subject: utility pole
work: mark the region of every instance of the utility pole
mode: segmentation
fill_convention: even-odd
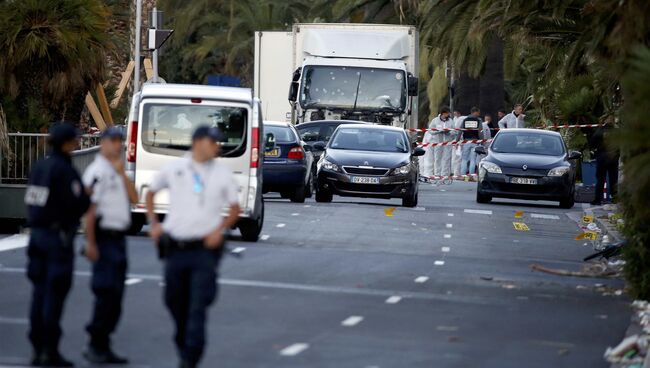
[[[158,65],[158,49],[155,49],[152,53],[153,73],[153,77],[152,79],[153,83],[157,83],[159,78]],[[158,23],[159,19],[159,15],[156,7],[154,7],[152,13],[151,19],[151,23],[153,30],[158,29],[159,24]]]
[[[139,92],[140,88],[140,82],[141,60],[141,38],[142,4],[142,0],[136,0],[136,13],[135,36],[135,46],[134,59],[135,57],[134,83],[133,94]]]

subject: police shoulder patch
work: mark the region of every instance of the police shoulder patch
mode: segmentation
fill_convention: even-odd
[[[49,195],[49,188],[44,186],[29,185],[26,190],[25,195],[25,199],[24,197],[25,204],[32,206],[44,207],[47,202]]]

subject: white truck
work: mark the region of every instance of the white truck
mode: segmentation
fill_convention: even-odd
[[[254,94],[261,100],[265,120],[290,121],[295,124],[316,120],[357,120],[406,128],[417,127],[418,63],[418,32],[414,26],[366,24],[315,24],[295,24],[291,32],[279,31],[260,31],[255,33],[255,51]]]

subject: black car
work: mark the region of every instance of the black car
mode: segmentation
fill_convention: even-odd
[[[313,158],[310,147],[301,141],[295,128],[290,123],[279,123],[264,121],[264,130],[266,137],[266,145],[264,154],[263,183],[263,192],[279,192],[283,198],[288,198],[293,202],[304,202],[306,197],[311,197],[313,192],[313,173],[312,168]]]
[[[321,202],[331,202],[334,194],[343,196],[381,198],[402,198],[402,206],[415,207],[418,201],[418,182],[419,170],[416,156],[421,156],[425,152],[420,148],[413,148],[404,129],[388,126],[357,124],[344,124],[336,129],[317,165],[316,201]]]
[[[533,129],[509,129],[499,131],[487,150],[481,146],[475,148],[476,153],[488,155],[479,163],[479,177],[477,189],[477,203],[489,203],[493,197],[559,201],[562,208],[571,208],[574,204],[574,197],[576,173],[574,160],[581,158],[581,152],[569,152],[560,134],[556,132]]]
[[[322,148],[328,143],[335,130],[339,125],[350,124],[363,124],[363,122],[348,120],[319,120],[317,121],[311,121],[297,125],[296,128],[302,140],[312,148],[312,152],[314,156],[314,174],[316,171],[316,166],[315,166],[323,152]]]

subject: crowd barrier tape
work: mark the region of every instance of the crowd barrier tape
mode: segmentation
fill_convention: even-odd
[[[472,143],[477,144],[481,144],[486,143],[491,141],[493,139],[475,139],[471,140],[448,141],[438,142],[440,143],[427,142],[417,142],[418,146],[426,148],[426,147],[445,146],[455,146],[468,144]]]
[[[482,130],[485,128],[406,128],[407,131],[412,132],[425,132],[429,131],[434,132],[448,132],[469,131]],[[550,125],[532,128],[535,129],[558,129],[581,128],[594,128],[603,126],[605,124],[557,124],[553,125]],[[497,131],[502,128],[486,128],[492,131]]]
[[[438,184],[450,184],[453,180],[470,181],[475,181],[479,174],[466,174],[464,175],[459,175],[439,176],[435,175],[429,176],[420,175],[420,181],[427,183]]]

